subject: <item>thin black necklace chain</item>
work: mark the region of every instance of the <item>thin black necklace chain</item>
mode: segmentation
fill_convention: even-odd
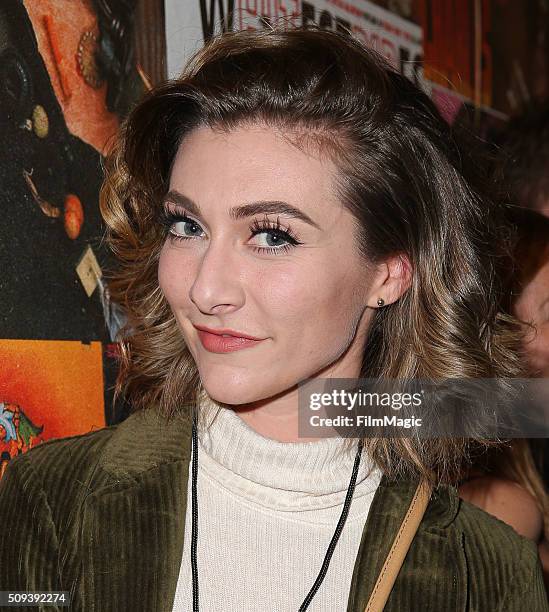
[[[346,521],[355,488],[364,440],[360,439],[351,477],[342,512],[327,550],[322,566],[314,584],[297,612],[304,612],[308,607],[312,599],[318,590],[327,572],[332,555]],[[191,549],[191,557],[193,592],[193,612],[199,612],[199,592],[197,558],[198,514],[197,488],[198,452],[198,445],[196,419],[193,414],[192,435],[192,524]]]

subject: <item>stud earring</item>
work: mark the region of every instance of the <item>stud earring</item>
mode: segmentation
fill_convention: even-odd
[[[384,300],[382,298],[378,298],[377,300],[377,304],[380,308],[381,307],[384,305]]]

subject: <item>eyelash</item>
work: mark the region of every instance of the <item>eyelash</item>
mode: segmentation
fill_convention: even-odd
[[[301,244],[297,238],[289,227],[282,229],[278,217],[276,223],[265,219],[261,221],[255,219],[249,227],[252,237],[258,234],[266,232],[285,240],[289,243],[278,247],[263,247],[251,246],[255,252],[272,254],[276,255],[286,253],[295,246]],[[185,213],[182,214],[165,207],[160,210],[158,217],[159,222],[166,230],[170,240],[176,241],[180,241],[192,239],[192,236],[184,236],[175,234],[171,229],[174,223],[179,222],[185,222],[200,227],[200,224],[188,217]]]

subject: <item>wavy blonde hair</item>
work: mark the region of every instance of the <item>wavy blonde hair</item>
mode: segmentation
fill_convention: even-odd
[[[370,262],[398,253],[407,254],[414,271],[411,287],[398,301],[376,311],[365,347],[361,373],[362,378],[429,379],[520,376],[522,370],[516,352],[521,340],[520,326],[509,313],[502,278],[509,265],[511,235],[501,221],[502,205],[484,189],[490,177],[469,150],[458,146],[458,135],[443,120],[427,94],[351,36],[311,27],[283,30],[231,32],[215,37],[192,57],[180,77],[164,83],[148,93],[129,115],[105,164],[106,177],[101,193],[101,210],[107,229],[107,239],[118,263],[107,275],[111,298],[125,309],[128,321],[119,334],[120,368],[114,397],[123,394],[134,410],[154,408],[169,416],[195,406],[203,389],[195,364],[157,280],[157,264],[166,233],[155,220],[168,187],[172,163],[184,136],[199,125],[227,131],[246,124],[262,123],[282,130],[295,145],[327,150],[338,166],[337,188],[342,204],[356,217],[356,246]],[[365,438],[365,449],[388,476],[420,475],[434,483],[456,481],[471,444],[490,445],[492,441],[464,439]]]

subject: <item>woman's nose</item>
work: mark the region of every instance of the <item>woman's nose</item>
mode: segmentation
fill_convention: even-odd
[[[219,313],[238,309],[244,303],[244,294],[241,282],[241,271],[239,267],[239,258],[237,254],[230,252],[228,246],[220,242],[215,245],[211,242],[199,262],[196,272],[196,276],[190,290],[190,298],[200,311],[206,313]]]

